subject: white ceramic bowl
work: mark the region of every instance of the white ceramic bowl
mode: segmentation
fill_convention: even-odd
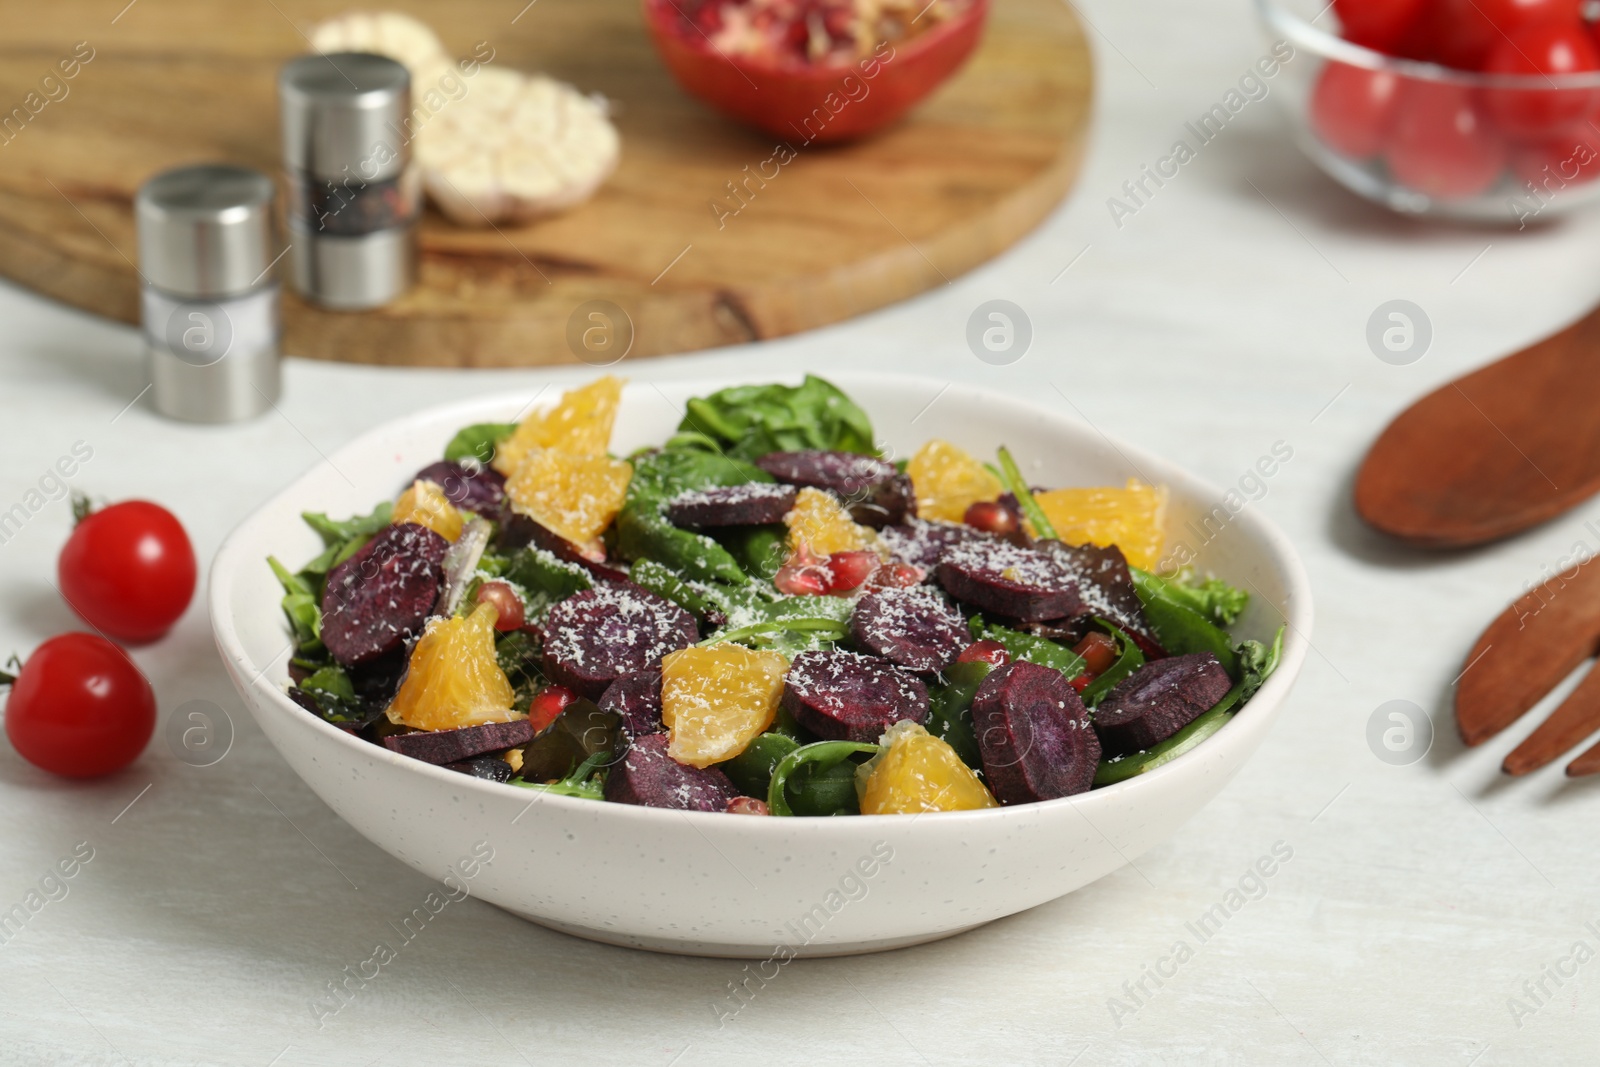
[[[1289,625],[1281,667],[1240,714],[1194,751],[1144,776],[1078,796],[1029,806],[937,815],[778,819],[669,811],[537,794],[416,762],[344,733],[295,706],[284,693],[289,646],[278,587],[264,559],[271,553],[293,566],[321,550],[300,512],[363,513],[438,455],[463,424],[512,418],[527,398],[497,396],[413,414],[364,435],[276,496],[229,536],[212,566],[210,594],[215,636],[228,670],[263,731],[309,787],[366,838],[429,877],[468,874],[472,893],[520,916],[563,931],[611,943],[670,952],[750,958],[834,955],[882,950],[945,937],[1056,898],[1110,873],[1173,834],[1225,785],[1263,739],[1287,697],[1305,658],[1313,613],[1303,566],[1284,536],[1257,513],[1245,508],[1198,555],[1198,565],[1253,591],[1252,604],[1237,631],[1267,640],[1284,619]],[[1039,485],[1119,484],[1137,474],[1170,486],[1172,531],[1221,504],[1222,493],[1173,466],[1048,410],[976,388],[949,389],[922,414],[944,383],[905,377],[851,375],[833,379],[870,413],[881,440],[902,456],[936,434],[984,456],[1007,443]],[[618,454],[663,439],[677,426],[683,400],[732,383],[701,382],[626,388],[613,445]],[[493,856],[475,871],[472,859]]]

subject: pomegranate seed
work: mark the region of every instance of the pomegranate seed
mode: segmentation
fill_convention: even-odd
[[[1086,672],[1071,680],[1070,685],[1080,694],[1085,691],[1090,684],[1095,680],[1095,674]]]
[[[985,639],[969,644],[957,657],[957,663],[974,662],[985,662],[994,667],[1003,666],[1010,662],[1011,657],[1004,645],[997,641]]]
[[[1006,536],[1016,532],[1019,528],[1019,520],[1017,514],[998,502],[976,502],[967,509],[964,516],[965,523],[978,529],[1001,536]]]
[[[1117,658],[1117,642],[1108,635],[1097,631],[1089,634],[1074,647],[1073,651],[1084,659],[1088,673],[1097,675],[1103,673],[1113,665]]]
[[[475,600],[477,604],[490,603],[496,608],[498,615],[494,628],[500,632],[508,632],[522,628],[526,621],[525,606],[517,593],[508,583],[501,581],[490,581],[482,584],[477,591]]]
[[[549,727],[564,710],[578,699],[577,695],[563,686],[552,685],[538,692],[532,699],[529,708],[529,720],[537,733]]]
[[[771,815],[767,804],[760,799],[744,796],[733,797],[729,802],[726,809],[727,813],[741,815],[755,815],[764,816]]]
[[[926,571],[913,565],[898,561],[894,561],[881,566],[868,581],[869,588],[908,588],[920,585],[926,576]]]
[[[824,568],[814,564],[805,564],[799,565],[791,563],[781,567],[775,575],[773,581],[779,592],[789,595],[804,595],[819,596],[825,593],[826,578]]]
[[[824,591],[830,594],[844,593],[860,587],[882,565],[878,555],[869,549],[835,553],[827,558]]]

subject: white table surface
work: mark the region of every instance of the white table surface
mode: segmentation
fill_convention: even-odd
[[[1314,653],[1274,734],[1240,776],[1176,838],[1074,895],[943,943],[866,958],[797,962],[722,1029],[713,1011],[741,964],[635,953],[549,933],[474,900],[452,908],[370,989],[319,1032],[307,1003],[428,892],[429,882],[358,837],[300,783],[250,721],[221,670],[200,598],[166,641],[135,651],[167,714],[187,700],[211,700],[229,711],[238,736],[228,757],[207,770],[180,763],[160,736],[127,772],[88,785],[49,778],[0,745],[0,910],[10,907],[80,841],[95,857],[0,953],[0,1063],[301,1064],[555,1063],[597,1058],[626,1064],[1007,1063],[1512,1064],[1593,1063],[1597,1026],[1593,963],[1518,1019],[1507,1002],[1581,940],[1600,950],[1591,818],[1600,813],[1600,782],[1567,782],[1558,765],[1514,783],[1496,769],[1530,721],[1474,752],[1463,751],[1448,715],[1452,681],[1477,630],[1578,539],[1598,503],[1506,544],[1438,558],[1398,550],[1362,530],[1347,505],[1353,465],[1386,420],[1426,389],[1551,331],[1591,306],[1600,287],[1600,215],[1521,234],[1404,222],[1336,190],[1295,153],[1272,106],[1254,105],[1138,215],[1115,227],[1104,203],[1262,53],[1244,0],[1131,4],[1092,0],[1100,90],[1092,153],[1075,195],[1041,230],[999,260],[924,297],[833,329],[764,345],[628,365],[637,380],[875,366],[988,385],[1068,410],[1054,382],[1093,423],[1230,485],[1280,439],[1295,452],[1257,504],[1298,543],[1318,594]],[[290,360],[281,413],[228,430],[174,425],[133,400],[145,386],[136,332],[0,288],[0,511],[79,439],[95,450],[74,483],[101,496],[160,499],[181,514],[203,559],[255,504],[350,438],[389,417],[451,398],[581,381],[584,373],[387,371]],[[0,651],[23,651],[76,624],[47,580],[71,520],[64,501],[44,510],[0,552]],[[1032,351],[1008,368],[980,364],[963,342],[968,313],[992,297],[1020,303],[1035,325]],[[1383,764],[1365,742],[1368,716],[1391,698],[1423,705],[1439,727],[1432,754],[1409,768]],[[1435,324],[1433,350],[1411,367],[1382,364],[1363,340],[1369,313],[1393,297],[1417,301]],[[1294,851],[1266,888],[1202,946],[1185,929],[1280,840]],[[1109,1004],[1182,938],[1197,951],[1143,1006],[1116,1019]]]

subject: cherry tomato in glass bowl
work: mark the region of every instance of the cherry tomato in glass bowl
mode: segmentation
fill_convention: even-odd
[[[58,558],[58,582],[63,596],[78,615],[109,637],[133,643],[151,642],[166,633],[184,612],[193,597],[197,579],[197,564],[192,545],[181,523],[171,512],[154,503],[134,499],[91,512],[81,500],[74,508],[81,517]]]
[[[1506,37],[1527,28],[1541,24],[1578,21],[1583,0],[1432,0],[1396,49],[1398,54],[1439,63],[1460,70],[1481,71],[1494,47]]]
[[[10,681],[10,693],[5,706],[5,733],[16,751],[32,764],[52,773],[73,778],[97,777],[121,769],[139,756],[153,733],[157,715],[157,703],[150,683],[122,650],[102,637],[85,633],[67,633],[41,643],[14,677],[0,674],[0,682]]]
[[[1392,124],[1401,82],[1400,77],[1392,72],[1368,69],[1331,61],[1324,68],[1313,91],[1310,106],[1310,122],[1318,138],[1339,154],[1355,161],[1364,161],[1376,157],[1383,149]]]
[[[761,6],[738,0],[642,0],[645,19],[657,49],[670,72],[687,92],[727,115],[780,138],[790,154],[775,156],[777,166],[791,161],[795,149],[811,144],[853,140],[892,124],[952,75],[977,47],[990,0],[940,0],[934,16],[918,14],[934,5],[908,5],[907,36],[853,52],[834,46],[858,20],[858,0],[782,0]]]
[[[1514,145],[1511,150],[1510,165],[1511,173],[1519,183],[1527,183],[1551,195],[1570,185],[1584,184],[1600,177],[1600,135],[1586,129],[1574,134],[1540,142]]]
[[[1575,21],[1540,24],[1520,29],[1501,39],[1491,50],[1484,67],[1486,73],[1510,75],[1561,75],[1600,71],[1600,52],[1584,25]],[[1600,102],[1600,95],[1592,88],[1567,88],[1548,83],[1526,89],[1489,88],[1482,91],[1482,102],[1498,127],[1509,136],[1524,140],[1538,140],[1552,137],[1582,124]]]
[[[1507,159],[1507,145],[1487,124],[1474,107],[1470,89],[1458,85],[1407,79],[1402,87],[1385,156],[1392,177],[1405,188],[1444,201],[1470,198],[1486,191],[1499,179]]]
[[[1389,52],[1396,48],[1429,4],[1430,0],[1333,0],[1333,7],[1342,25],[1345,37],[1358,44],[1380,51]]]

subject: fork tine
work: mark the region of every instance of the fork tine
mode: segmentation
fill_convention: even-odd
[[[1587,736],[1600,728],[1600,669],[1591,668],[1573,691],[1548,717],[1543,723],[1506,757],[1501,769],[1508,775],[1520,776],[1543,767],[1574,747]]]
[[[1600,639],[1600,569],[1591,558],[1518,599],[1488,627],[1473,648],[1457,685],[1454,709],[1463,743],[1473,747],[1492,737],[1525,713],[1586,659],[1594,655]]]

